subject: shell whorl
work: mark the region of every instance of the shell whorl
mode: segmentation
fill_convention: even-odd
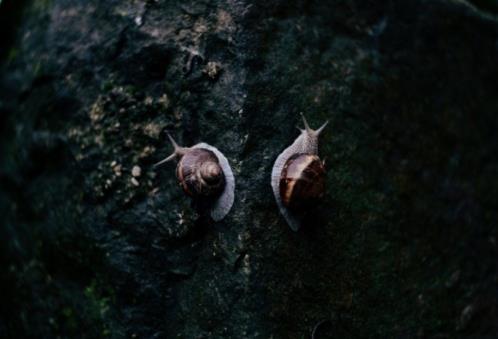
[[[298,153],[290,157],[284,166],[281,176],[279,185],[280,191],[280,196],[282,201],[285,206],[294,211],[303,211],[314,204],[318,199],[322,197],[325,191],[325,181],[326,171],[323,163],[317,155]]]
[[[199,169],[199,175],[201,179],[202,180],[207,183],[214,183],[219,181],[223,174],[222,170],[218,163],[217,163],[213,161],[210,161],[202,163]]]
[[[152,166],[157,167],[175,159],[179,159],[179,166],[185,155],[192,152],[203,151],[211,153],[216,160],[214,161],[207,161],[197,168],[195,175],[199,178],[198,183],[203,182],[210,184],[223,183],[222,188],[215,197],[209,209],[210,216],[215,221],[220,221],[227,215],[231,208],[234,201],[235,179],[231,168],[226,157],[215,147],[205,143],[200,143],[188,148],[179,146],[168,132],[167,135],[174,149],[173,153],[169,156]],[[177,167],[177,177],[178,175],[178,165]]]
[[[213,152],[205,149],[197,148],[191,148],[183,155],[178,163],[176,173],[180,184],[186,194],[198,200],[208,201],[219,196],[223,190],[225,183],[224,176],[217,157]]]
[[[218,158],[219,164],[223,172],[225,180],[224,190],[218,198],[214,203],[210,210],[211,217],[214,221],[218,221],[223,219],[229,212],[234,202],[235,180],[233,172],[230,166],[226,157],[215,147],[205,143],[199,143],[191,148],[197,148],[206,149],[214,153],[217,158]]]
[[[318,142],[319,136],[328,123],[328,120],[319,128],[316,131],[310,128],[304,116],[301,114],[305,129],[300,129],[301,133],[290,146],[285,149],[277,158],[272,169],[271,180],[271,184],[275,199],[277,203],[279,210],[286,220],[292,230],[297,231],[300,227],[301,223],[298,216],[286,207],[284,205],[280,195],[280,180],[283,169],[289,158],[296,154],[300,153],[316,155],[318,154]]]

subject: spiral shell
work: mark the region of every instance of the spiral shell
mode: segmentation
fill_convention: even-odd
[[[312,204],[324,195],[325,189],[325,183],[326,173],[324,165],[318,156],[309,154],[302,154],[298,153],[290,157],[284,166],[282,172],[279,185],[282,202],[284,206],[292,210],[297,211],[308,208]]]
[[[216,197],[222,193],[225,185],[225,180],[223,171],[220,166],[217,158],[213,152],[205,149],[196,148],[186,153],[180,160],[177,165],[176,174],[179,182],[185,193],[191,197],[196,199],[203,198],[209,198]]]
[[[272,169],[271,180],[271,185],[278,208],[292,230],[297,231],[301,225],[301,217],[299,212],[307,208],[308,202],[323,195],[325,183],[325,170],[322,162],[318,157],[318,137],[328,123],[328,121],[316,130],[311,129],[303,115],[302,117],[305,128],[301,130],[301,133],[290,146],[285,149],[277,158]],[[303,160],[308,158],[309,164],[313,163],[313,170],[317,171],[315,179],[319,182],[315,183],[316,189],[308,200],[306,196],[302,205],[298,198],[295,203],[288,197],[293,197],[292,191],[296,192],[294,189],[302,190],[300,188],[303,183],[299,183],[299,186],[292,185],[289,193],[290,180],[286,183],[288,173],[294,175],[299,173],[304,174]],[[304,158],[298,157],[301,155],[307,156]],[[283,178],[284,182],[280,185]]]
[[[226,157],[220,151],[214,147],[205,143],[200,143],[188,148],[179,146],[169,134],[167,134],[174,148],[174,152],[168,157],[154,165],[156,167],[175,158],[180,158],[176,170],[176,175],[180,185],[185,193],[193,199],[204,203],[208,202],[210,216],[214,221],[218,221],[224,218],[228,213],[233,205],[235,184],[234,175]]]

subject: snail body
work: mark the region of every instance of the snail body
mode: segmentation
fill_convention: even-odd
[[[180,147],[168,133],[168,136],[174,148],[174,152],[168,157],[153,166],[156,167],[172,160],[178,159],[178,163],[176,169],[176,176],[180,185],[185,193],[196,201],[200,202],[204,205],[208,206],[211,218],[215,221],[222,220],[230,210],[234,201],[234,194],[235,182],[233,173],[227,159],[217,148],[205,143],[200,143],[190,147]]]
[[[328,122],[325,122],[319,129],[315,130],[311,129],[303,115],[303,120],[305,127],[295,141],[278,156],[272,169],[271,182],[272,188],[279,210],[286,220],[292,230],[297,231],[301,225],[301,217],[304,211],[309,208],[312,204],[322,197],[325,191],[325,183],[326,173],[324,163],[318,156],[318,138]]]

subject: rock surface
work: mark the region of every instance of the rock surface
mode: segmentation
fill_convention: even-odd
[[[3,40],[0,71],[0,251],[2,302],[0,309],[0,337],[223,338],[309,338],[311,330],[324,319],[328,325],[315,329],[323,337],[438,338],[498,336],[498,180],[498,86],[498,24],[491,1],[468,2],[455,0],[357,1],[280,1],[234,0],[147,1],[3,0],[0,13],[10,38]],[[315,216],[298,233],[291,232],[278,212],[268,183],[274,158],[296,137],[302,111],[314,127],[330,119],[319,148],[328,165],[327,194]],[[166,130],[186,146],[203,141],[217,146],[228,157],[236,176],[236,201],[227,219],[216,224],[199,218],[175,182],[173,164],[154,171],[151,165],[171,152]]]

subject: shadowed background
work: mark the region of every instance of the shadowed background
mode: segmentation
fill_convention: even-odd
[[[310,330],[322,320],[317,338],[492,338],[498,336],[498,137],[498,26],[496,1],[420,0],[390,1],[270,1],[248,0],[149,1],[3,0],[0,6],[0,214],[0,289],[0,337],[221,338],[310,338]],[[328,161],[327,193],[314,217],[297,233],[292,232],[279,214],[269,185],[272,162],[297,136],[302,111],[313,128],[331,119],[321,138],[320,155]],[[200,220],[176,182],[172,163],[154,172],[152,164],[172,152],[164,132],[169,131],[186,147],[202,141],[217,146],[230,160],[237,180],[235,204],[227,218],[215,224]],[[134,166],[141,167],[139,176],[131,175]]]

